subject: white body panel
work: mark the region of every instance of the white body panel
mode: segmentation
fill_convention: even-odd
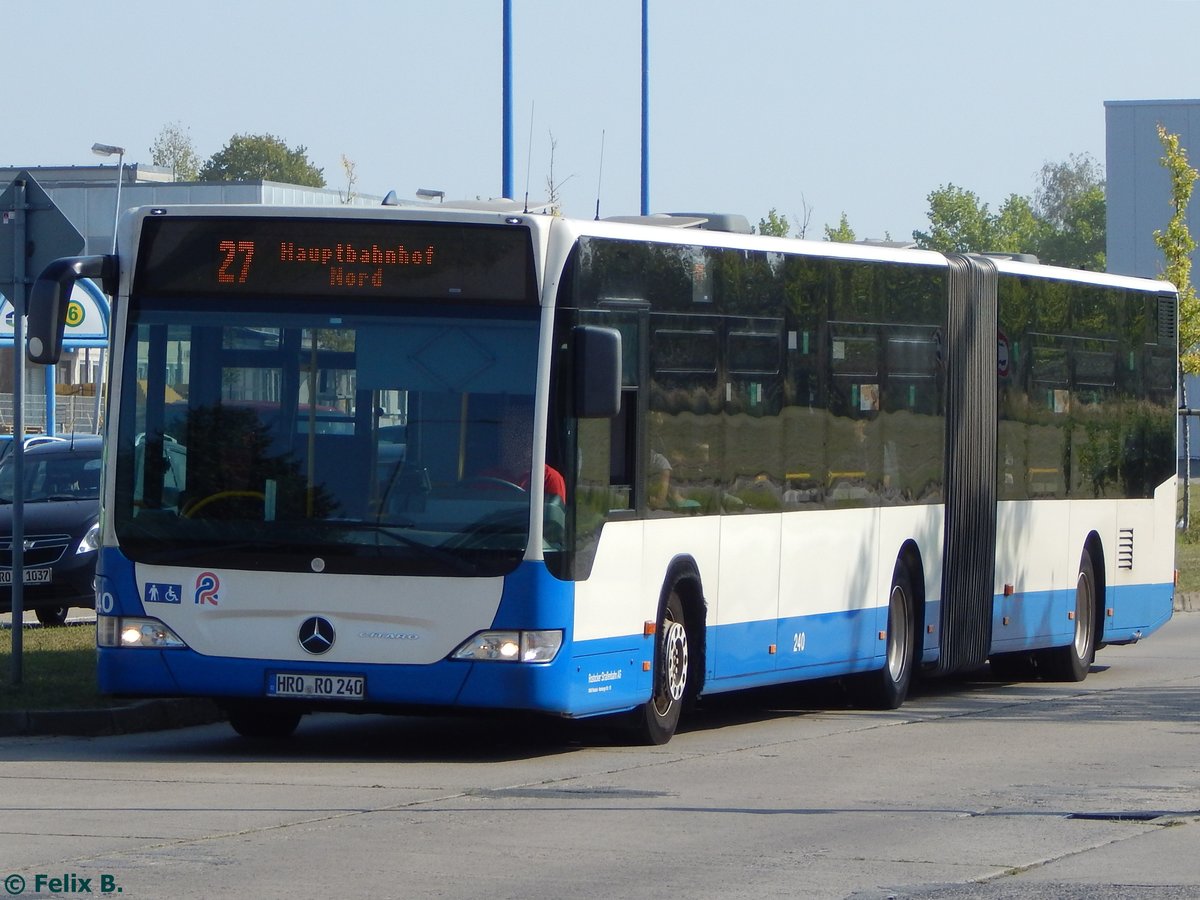
[[[188,638],[189,647],[202,655],[251,659],[311,660],[296,640],[300,624],[311,615],[324,615],[339,632],[333,648],[320,659],[331,662],[427,664],[443,659],[468,636],[491,625],[500,601],[503,578],[429,578],[398,576],[337,575],[197,569],[142,565],[137,569],[139,594],[145,598],[149,583],[180,586],[181,603],[145,603],[146,611]],[[217,576],[216,595],[200,598],[198,583],[205,574]],[[354,598],[351,604],[342,602],[342,597]]]
[[[607,522],[589,578],[576,585],[575,639],[594,640],[628,634],[630,622],[653,621],[670,562],[679,555],[689,557],[698,565],[707,607],[707,625],[713,627],[794,617],[845,613],[885,607],[897,554],[908,539],[917,542],[926,568],[926,597],[933,602],[940,592],[940,551],[943,513],[939,505],[890,509],[837,510]]]

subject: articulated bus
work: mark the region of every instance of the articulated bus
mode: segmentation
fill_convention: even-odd
[[[1006,678],[1084,679],[1100,647],[1140,640],[1170,619],[1174,589],[1177,296],[1170,284],[985,257],[766,237],[726,230],[704,216],[582,221],[512,210],[389,207],[337,210],[181,206],[132,210],[121,220],[118,255],[57,260],[33,287],[28,352],[35,363],[57,358],[71,284],[93,276],[114,296],[97,609],[99,687],[112,695],[213,697],[242,735],[287,736],[312,711],[497,711],[569,718],[611,717],[639,742],[669,741],[687,704],[705,694],[839,676],[862,706],[898,708],[915,677],[991,668]]]

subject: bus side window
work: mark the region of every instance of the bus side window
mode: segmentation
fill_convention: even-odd
[[[637,408],[637,398],[636,391],[626,389],[621,392],[621,404],[619,413],[609,421],[610,432],[609,465],[610,510],[627,510],[632,508],[632,489],[635,481],[636,465],[636,430],[633,422]]]

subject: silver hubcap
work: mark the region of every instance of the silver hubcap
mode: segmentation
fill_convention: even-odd
[[[1074,643],[1076,655],[1081,660],[1085,658],[1089,648],[1093,611],[1091,584],[1089,576],[1084,572],[1080,572],[1078,576],[1075,609],[1075,636]]]
[[[911,643],[910,626],[910,618],[907,612],[907,598],[903,588],[894,584],[889,601],[889,615],[887,655],[889,675],[894,682],[900,681],[907,666]]]
[[[688,657],[688,649],[685,629],[681,623],[672,622],[668,628],[665,638],[665,664],[667,668],[667,691],[672,701],[679,701],[683,697],[686,684]]]
[[[678,702],[683,698],[686,688],[689,655],[686,631],[682,623],[668,618],[663,622],[662,647],[662,660],[663,670],[661,684],[661,693],[656,698],[656,710],[661,715],[665,715],[674,703]]]

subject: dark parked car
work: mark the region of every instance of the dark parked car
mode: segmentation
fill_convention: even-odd
[[[24,584],[23,603],[25,610],[33,610],[42,624],[63,624],[70,607],[95,607],[94,582],[98,541],[99,498],[102,439],[92,434],[56,439],[38,439],[26,442],[23,455],[24,471]],[[14,488],[14,455],[9,451],[0,462],[0,612],[12,611],[12,520]]]

